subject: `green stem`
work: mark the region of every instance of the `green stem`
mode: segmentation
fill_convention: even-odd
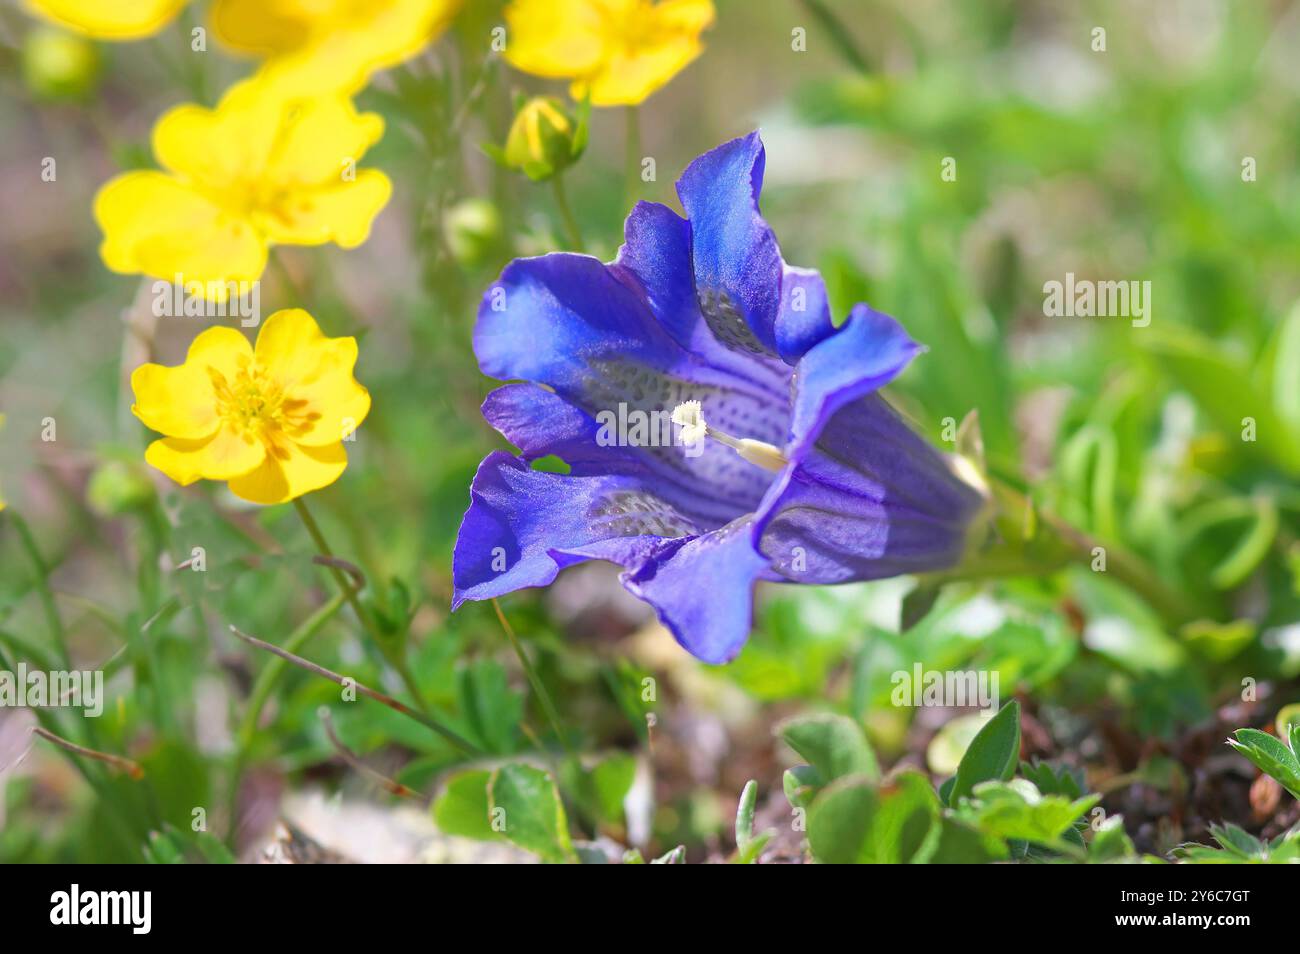
[[[1057,571],[1071,564],[1091,565],[1097,547],[1105,550],[1106,573],[1134,591],[1169,624],[1180,625],[1195,618],[1199,609],[1194,599],[1164,583],[1144,560],[1118,546],[1102,542],[1052,513],[1036,508],[1030,499],[1004,481],[990,476],[991,520],[998,542],[979,552],[971,554],[952,570],[924,576],[925,582],[935,585],[962,580],[985,579],[1012,576],[1039,576]]]
[[[833,47],[847,64],[864,75],[870,74],[870,66],[868,60],[855,43],[851,34],[837,15],[821,0],[802,0],[803,5],[812,17],[817,20],[825,31]]]
[[[551,180],[557,206],[563,223],[568,235],[568,240],[572,246],[572,250],[580,253],[584,251],[584,245],[578,225],[569,205],[561,174],[556,174]]]
[[[535,694],[551,727],[562,747],[572,756],[567,739],[562,729],[557,710],[549,693],[532,663],[526,654],[517,635],[505,616],[498,600],[493,597],[492,602],[498,618]]]
[[[373,620],[364,610],[356,596],[356,588],[352,586],[341,569],[331,565],[329,569],[340,591],[344,596],[362,626],[370,637],[374,646],[381,649],[384,645],[384,640],[376,630]],[[293,503],[321,555],[333,560],[334,554],[303,498],[294,498]],[[404,659],[399,659],[394,662],[394,667],[411,693],[418,708],[427,714],[428,708]]]
[[[52,640],[66,669],[72,669],[70,654],[67,645],[65,631],[54,598],[53,591],[49,583],[51,569],[43,557],[26,521],[17,512],[10,512],[9,517],[17,531],[22,545],[37,574],[37,588]]]

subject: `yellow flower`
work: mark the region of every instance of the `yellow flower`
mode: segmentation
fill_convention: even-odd
[[[589,94],[593,106],[637,105],[665,84],[703,51],[699,34],[714,21],[712,0],[526,0],[514,0],[506,11],[507,32],[505,58],[519,70],[543,77],[573,79],[572,96],[580,99]]]
[[[267,58],[261,77],[285,94],[298,95],[327,90],[357,91],[365,85],[371,73],[397,64],[414,55],[443,32],[460,5],[460,0],[215,0],[210,18],[216,38],[234,51]]]
[[[214,110],[187,103],[161,116],[153,131],[153,150],[164,171],[131,171],[108,182],[95,197],[94,215],[105,236],[100,251],[107,268],[119,273],[143,273],[160,279],[202,282],[209,298],[225,301],[227,282],[251,282],[263,274],[270,244],[316,245],[332,241],[345,248],[358,246],[367,239],[372,221],[391,196],[391,182],[381,171],[355,168],[363,153],[383,135],[383,120],[376,114],[358,114],[350,100],[340,94],[293,101],[271,96],[256,81],[247,81],[232,88]]]
[[[134,371],[131,384],[136,400],[132,410],[148,427],[165,435],[147,448],[145,461],[184,486],[199,479],[226,480],[233,494],[260,505],[284,502],[333,483],[348,465],[343,442],[365,418],[370,407],[370,393],[352,377],[358,349],[353,337],[326,338],[310,314],[300,309],[277,311],[264,324],[253,347],[241,332],[228,327],[212,327],[195,338],[182,365],[171,367],[145,363]]]
[[[71,30],[103,40],[118,41],[136,40],[155,34],[175,17],[188,0],[26,0],[27,7],[37,15]]]

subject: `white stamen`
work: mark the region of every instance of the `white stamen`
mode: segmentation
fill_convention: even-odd
[[[708,433],[707,425],[702,416],[701,403],[697,400],[690,400],[677,405],[672,412],[671,421],[681,427],[680,435],[684,444],[691,445],[703,439]]]
[[[680,403],[671,414],[671,421],[681,428],[680,434],[684,444],[693,445],[707,436],[731,448],[744,460],[774,472],[781,472],[789,463],[780,450],[772,444],[747,438],[738,439],[708,426],[702,415],[701,403],[697,399]]]

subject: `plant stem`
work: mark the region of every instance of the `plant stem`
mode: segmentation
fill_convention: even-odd
[[[250,695],[248,705],[238,733],[238,747],[242,758],[246,756],[258,726],[261,712],[272,691],[288,664],[285,659],[275,656],[259,672]],[[341,591],[324,604],[292,631],[282,644],[285,650],[296,653],[315,635],[321,630],[346,601],[346,594]]]
[[[478,748],[455,732],[436,720],[390,696],[278,647],[243,632],[232,626],[231,631],[239,638],[249,644],[278,656],[297,666],[342,686],[354,688],[356,692],[382,704],[416,721],[435,732],[467,753],[473,755],[483,754]]]
[[[66,669],[71,669],[71,657],[67,646],[65,631],[54,598],[53,591],[49,583],[51,569],[45,561],[25,520],[17,512],[10,512],[9,517],[17,531],[22,545],[37,573],[37,588],[52,640]]]
[[[865,75],[870,75],[870,65],[841,20],[822,0],[802,0],[802,4],[812,17],[817,20],[826,32],[832,46],[849,66]]]
[[[492,603],[498,618],[535,693],[551,727],[562,747],[572,755],[565,735],[561,727],[558,712],[549,693],[532,663],[526,654],[517,635],[505,616],[498,600],[493,598]]]
[[[39,725],[33,728],[33,733],[71,754],[101,762],[126,773],[135,781],[144,778],[144,771],[138,763],[128,758],[92,749],[72,742]]]
[[[383,647],[384,641],[376,631],[371,617],[365,612],[356,596],[357,588],[350,585],[344,573],[337,564],[334,554],[303,498],[294,498],[293,503],[321,555],[325,558],[325,564],[333,576],[340,591],[376,647]],[[404,659],[398,659],[392,663],[419,708],[427,712],[427,706],[419,690],[418,685]]]
[[[569,205],[561,174],[556,174],[551,180],[557,206],[563,223],[568,235],[568,240],[573,247],[573,251],[581,253],[585,250],[584,245],[579,228]]]

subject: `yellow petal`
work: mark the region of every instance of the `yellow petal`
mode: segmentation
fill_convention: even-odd
[[[213,110],[194,104],[182,104],[163,114],[155,125],[151,139],[155,156],[164,168],[210,187],[239,185],[258,180],[275,148],[286,103],[270,95],[253,80],[246,80],[231,86]]]
[[[605,10],[595,0],[516,0],[504,11],[507,27],[505,57],[516,69],[539,76],[558,78],[579,76],[596,70],[607,55],[606,17],[626,17],[636,4],[623,2],[609,5],[614,9]]]
[[[219,40],[235,50],[269,57],[260,78],[284,96],[295,97],[333,91],[352,93],[362,89],[373,72],[401,63],[438,37],[449,23],[460,5],[459,0],[372,0],[362,3],[334,0],[311,3],[283,0],[274,4],[274,13],[268,18],[266,3],[247,0],[216,0],[213,11],[214,31]]]
[[[615,33],[600,68],[586,78],[585,91],[589,92],[592,104],[598,106],[634,105],[641,102],[668,82],[702,52],[700,33],[713,22],[714,12],[711,0],[667,0],[653,5],[641,4],[629,18],[629,23]]]
[[[702,44],[696,39],[676,39],[628,54],[620,53],[612,58],[585,83],[579,81],[574,84],[574,97],[581,98],[584,92],[589,93],[592,106],[638,105],[667,83],[702,52]]]
[[[219,426],[217,403],[212,381],[212,370],[232,381],[239,369],[248,363],[254,352],[244,335],[231,328],[213,326],[194,338],[183,365],[170,367],[149,363],[136,368],[130,381],[136,399],[132,411],[151,429],[172,437],[187,439],[203,439],[211,437]]]
[[[261,465],[267,454],[264,446],[261,442],[223,425],[212,437],[195,440],[171,437],[155,441],[147,448],[145,458],[147,462],[181,485],[188,485],[199,479],[228,480],[248,473]]]
[[[153,35],[175,17],[188,0],[26,0],[29,9],[41,16],[69,29],[100,39],[115,41],[133,40]]]
[[[315,447],[292,445],[288,447],[284,458],[268,454],[259,467],[247,474],[231,480],[228,486],[235,495],[250,502],[267,505],[285,502],[333,483],[345,470],[347,463],[346,452],[341,441],[330,445]]]
[[[105,236],[100,251],[107,268],[120,273],[142,273],[166,280],[198,281],[204,284],[257,280],[266,266],[267,245],[248,220],[233,214],[194,188],[160,172],[140,171],[119,176],[102,187],[94,202],[94,216]]]
[[[264,174],[271,180],[289,187],[300,184],[337,184],[356,174],[356,166],[366,151],[383,136],[384,120],[376,113],[359,113],[347,97],[332,95],[291,102],[281,118],[273,155]]]
[[[370,406],[369,392],[354,379],[353,371],[357,357],[356,340],[351,337],[329,338],[322,333],[311,315],[300,309],[278,311],[266,321],[258,337],[255,351],[259,365],[284,389],[286,400],[294,402],[293,418],[300,423],[290,436],[300,444],[317,447],[337,443],[357,428],[367,416]]]
[[[387,176],[376,170],[361,170],[353,181],[342,182],[325,187],[305,188],[288,195],[272,213],[259,213],[257,217],[258,226],[272,242],[309,245],[334,242],[343,248],[353,248],[365,242],[369,235],[372,222],[391,197],[392,185]]]
[[[309,40],[307,25],[303,18],[305,12],[299,4],[270,2],[266,0],[214,0],[211,8],[210,19],[214,36],[233,51],[260,56],[268,56],[298,49]]]

